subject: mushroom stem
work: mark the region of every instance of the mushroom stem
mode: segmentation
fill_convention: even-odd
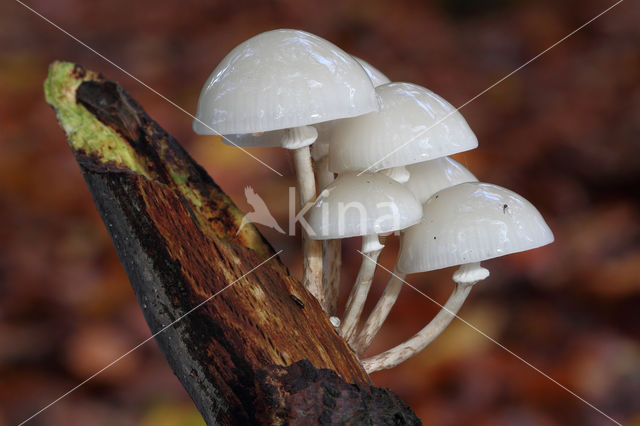
[[[372,341],[377,334],[396,301],[402,287],[404,279],[406,275],[398,272],[394,270],[387,284],[383,293],[355,340],[353,347],[357,354],[362,354],[369,347]]]
[[[317,130],[309,125],[290,129],[285,134],[282,141],[282,146],[292,151],[301,208],[310,202],[314,201],[316,195],[315,178],[312,165],[309,145],[313,143],[317,137]],[[302,283],[320,303],[324,310],[327,311],[327,306],[322,289],[322,243],[318,240],[312,240],[303,228],[302,240],[303,244],[303,276]]]
[[[341,253],[342,255],[341,245],[342,241],[339,239],[325,240],[322,243],[323,268],[322,283],[323,292],[329,315],[337,315],[341,273]],[[328,170],[328,157],[326,154],[316,162],[316,173],[319,189],[322,190],[335,180],[334,174]]]
[[[377,260],[383,247],[379,242],[377,234],[363,236],[362,252],[364,253],[360,270],[357,277],[348,299],[341,327],[340,332],[344,339],[350,342],[354,336],[360,315],[363,309],[374,275],[377,264]]]
[[[479,262],[462,265],[454,274],[453,278],[455,282],[454,290],[440,312],[421,330],[408,340],[391,349],[362,361],[362,365],[368,373],[384,369],[392,368],[396,366],[422,350],[432,342],[450,323],[457,313],[467,297],[474,284],[488,276],[489,271],[481,267]]]

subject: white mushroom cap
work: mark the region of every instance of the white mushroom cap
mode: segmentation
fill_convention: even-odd
[[[327,155],[329,151],[329,143],[331,139],[331,133],[336,122],[334,121],[330,121],[321,123],[315,126],[318,131],[318,140],[313,144],[312,151],[312,157],[316,162]],[[391,82],[385,75],[365,61],[355,56],[354,57],[362,66],[375,87]]]
[[[373,172],[393,167],[404,166],[445,156],[475,148],[478,144],[477,139],[460,113],[450,104],[434,93],[420,86],[408,83],[389,83],[376,88],[380,103],[380,111],[338,121],[332,133],[330,152],[330,169],[337,172],[369,170]]]
[[[422,207],[408,189],[384,175],[378,174],[363,174],[359,176],[352,174],[345,174],[340,176],[323,191],[307,214],[307,220],[315,235],[310,236],[315,239],[332,239],[392,232],[406,228],[418,222],[422,216]]]
[[[447,188],[432,196],[423,206],[423,220],[418,224],[404,231],[397,267],[400,272],[407,274],[427,271],[481,261],[539,247],[551,243],[554,239],[553,234],[536,208],[521,196],[507,189],[491,184],[471,182]]]
[[[281,142],[284,135],[284,130],[277,130],[256,134],[237,134],[229,135],[222,141],[228,145],[234,145],[248,147],[256,146],[271,147],[277,147],[281,146]],[[329,142],[331,137],[331,133],[336,121],[326,121],[314,125],[318,132],[318,137],[312,148],[312,156],[315,162],[327,155],[329,150]],[[370,79],[374,87],[391,82],[388,78],[377,69],[365,61],[354,56],[353,58],[361,65]]]
[[[462,183],[469,182],[476,182],[477,178],[467,169],[458,162],[449,157],[442,157],[437,159],[410,165],[406,167],[411,176],[405,185],[416,197],[421,203],[425,202],[434,194],[442,189]]]
[[[371,80],[375,88],[384,84],[390,83],[390,79],[377,69],[363,59],[353,56],[361,65],[364,69]]]
[[[377,110],[378,105],[372,84],[365,71],[353,57],[328,41],[303,31],[282,29],[262,33],[240,44],[225,57],[208,78],[201,92],[193,128],[197,134],[229,134],[254,133],[296,127],[363,114]],[[211,127],[213,131],[198,121],[200,120]]]

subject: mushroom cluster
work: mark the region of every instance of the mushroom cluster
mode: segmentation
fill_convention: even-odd
[[[404,343],[361,361],[368,372],[393,367],[425,348],[447,327],[476,283],[488,277],[489,271],[479,264],[485,260],[546,245],[553,241],[553,234],[535,207],[518,194],[495,185],[479,182],[470,171],[448,156],[478,147],[476,137],[459,111],[438,95],[425,88],[411,83],[393,82],[369,64],[319,37],[299,30],[275,30],[257,35],[234,48],[212,72],[201,92],[193,128],[196,133],[222,135],[226,143],[239,146],[269,146],[290,149],[296,173],[300,207],[307,209],[306,218],[310,229],[303,229],[304,286],[316,297],[334,325],[359,356],[366,351],[392,309],[407,275],[459,265],[453,276],[454,290],[440,312],[421,330]],[[400,235],[400,253],[388,284],[367,319],[361,317],[386,236],[393,233]],[[342,238],[362,238],[362,263],[341,316],[338,310]]]

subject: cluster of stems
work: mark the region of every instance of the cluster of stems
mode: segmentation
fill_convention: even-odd
[[[352,287],[342,317],[338,317],[338,303],[340,288],[342,248],[340,239],[320,241],[311,239],[305,232],[303,236],[304,274],[302,283],[315,296],[342,336],[359,356],[364,354],[381,328],[396,301],[404,283],[405,275],[394,269],[382,295],[364,323],[359,327],[363,310],[376,270],[378,258],[384,246],[376,234],[362,236],[362,263],[356,279]],[[489,272],[477,263],[462,265],[454,275],[455,286],[451,295],[439,313],[421,330],[408,340],[384,352],[362,360],[362,364],[368,372],[392,368],[424,349],[446,328],[455,316],[475,283],[487,277]],[[328,157],[324,156],[315,161],[311,159],[309,145],[292,150],[297,177],[301,208],[316,200],[316,188],[324,189],[335,180],[334,173],[330,172],[328,166]]]

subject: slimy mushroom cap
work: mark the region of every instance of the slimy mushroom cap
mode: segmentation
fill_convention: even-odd
[[[201,92],[193,128],[197,134],[249,134],[309,125],[326,121],[355,116],[378,110],[377,101],[372,83],[361,65],[350,55],[326,40],[303,31],[283,29],[262,33],[240,44],[225,57],[210,75]]]
[[[499,186],[485,183],[469,182],[444,189],[431,197],[423,206],[423,218],[420,223],[403,231],[402,242],[397,267],[402,273],[409,274],[477,262],[532,249],[551,243],[554,239],[552,232],[536,208],[520,195]]]
[[[453,106],[436,94],[418,85],[407,83],[390,83],[376,87],[376,92],[380,101],[380,107],[378,111],[356,117],[340,120],[333,129],[330,150],[330,170],[339,173],[368,170],[372,172],[426,161],[472,149],[478,146],[477,139],[462,116]]]
[[[341,175],[322,192],[307,214],[309,224],[314,232],[313,239],[331,239],[380,234],[404,229],[418,222],[422,216],[422,207],[407,188],[384,175],[366,173],[359,176],[355,174],[347,174]]]

